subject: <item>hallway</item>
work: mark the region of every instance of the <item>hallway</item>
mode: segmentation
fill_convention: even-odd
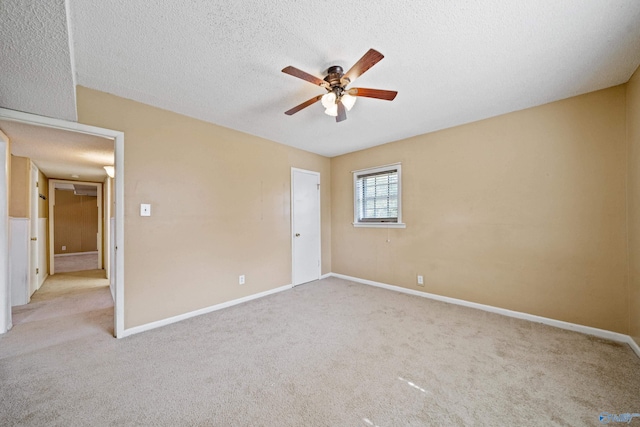
[[[104,270],[91,270],[68,273],[56,274],[47,278],[42,287],[32,295],[30,304],[12,307],[13,329],[2,338],[5,349],[10,349],[11,355],[7,354],[3,351],[2,357],[25,353],[81,338],[87,335],[96,333],[96,329],[102,330],[106,334],[113,336],[113,301]],[[8,341],[14,341],[12,345]]]

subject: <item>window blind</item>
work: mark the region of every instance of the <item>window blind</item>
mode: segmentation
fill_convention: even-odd
[[[358,213],[358,222],[398,222],[398,169],[390,169],[385,171],[358,175],[356,179],[356,186]]]

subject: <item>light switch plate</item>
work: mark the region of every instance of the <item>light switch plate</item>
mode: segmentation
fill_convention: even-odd
[[[140,216],[151,216],[151,205],[149,204],[141,204],[140,207]]]

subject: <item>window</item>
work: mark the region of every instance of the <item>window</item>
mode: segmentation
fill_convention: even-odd
[[[389,228],[393,227],[404,228],[401,215],[401,164],[385,166],[361,170],[353,171],[354,187],[354,227],[380,227]]]

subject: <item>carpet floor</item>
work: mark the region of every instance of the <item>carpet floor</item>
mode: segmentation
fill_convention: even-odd
[[[89,253],[81,253],[70,255],[71,254],[63,255],[55,255],[54,258],[55,273],[73,272],[78,271],[94,270],[98,268],[98,252],[91,252]]]
[[[628,346],[569,331],[337,279],[328,278],[273,295],[119,340],[113,339],[113,309],[103,303],[111,297],[107,286],[72,291],[65,297],[49,299],[49,304],[62,304],[74,297],[79,310],[61,309],[60,315],[34,313],[0,338],[0,425],[41,426],[105,425],[322,426],[566,425],[570,426],[601,425],[597,417],[604,411],[612,414],[640,412],[640,360]]]

